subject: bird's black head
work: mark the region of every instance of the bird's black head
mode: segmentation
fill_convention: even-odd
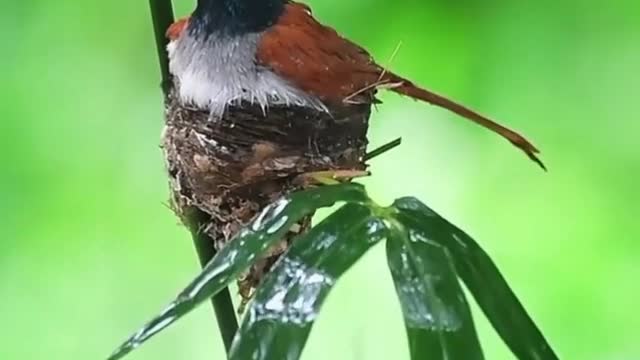
[[[216,33],[227,35],[239,35],[258,32],[262,31],[274,24],[283,12],[285,4],[290,0],[199,0],[196,9],[192,15],[192,19],[190,23],[190,31],[200,34],[210,35]]]

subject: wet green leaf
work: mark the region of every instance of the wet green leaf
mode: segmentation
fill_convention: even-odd
[[[295,193],[288,197],[283,198],[268,206],[246,227],[237,234],[211,261],[203,270],[176,298],[167,308],[133,335],[110,356],[109,360],[119,359],[180,318],[188,313],[201,303],[218,293],[250,266],[269,248],[283,236],[297,221],[314,212],[318,208],[330,206],[337,202],[342,201],[357,203],[368,203],[369,199],[363,187],[358,184],[338,184],[340,185],[324,186],[301,192]]]
[[[263,281],[235,339],[230,354],[230,359],[235,360],[251,359],[256,360],[291,360],[298,359],[307,340],[311,328],[326,297],[338,278],[347,270],[372,246],[387,236],[387,232],[382,220],[374,216],[370,207],[353,204],[347,204],[314,227],[306,234],[296,239],[290,249]]]
[[[393,227],[391,237],[387,242],[387,254],[388,262],[401,305],[408,337],[411,359],[443,360],[448,359],[482,360],[483,354],[474,326],[470,310],[450,257],[446,249],[439,245],[423,241],[414,230],[392,221],[397,225]]]
[[[508,285],[493,262],[474,240],[458,228],[451,224],[421,202],[414,198],[403,198],[396,201],[394,205],[399,211],[395,216],[405,226],[415,231],[414,238],[428,244],[444,247],[450,253],[456,270],[496,330],[515,355],[521,360],[554,360],[558,358],[522,305]]]

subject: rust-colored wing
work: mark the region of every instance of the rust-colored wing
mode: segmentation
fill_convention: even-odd
[[[369,89],[367,96],[373,93],[372,85],[378,81],[382,70],[365,50],[341,36],[334,30],[319,23],[312,17],[310,9],[303,4],[292,2],[286,5],[285,10],[278,22],[265,32],[259,45],[256,56],[258,61],[298,87],[328,102],[341,102],[346,98],[365,89]]]
[[[189,22],[189,17],[185,17],[178,20],[172,24],[170,25],[165,34],[165,35],[168,39],[172,41],[177,39],[187,27]]]
[[[257,52],[257,60],[300,88],[319,97],[325,101],[340,102],[353,98],[354,94],[359,94],[358,101],[362,99],[372,101],[375,88],[379,85],[401,94],[445,108],[474,122],[502,136],[524,152],[544,169],[543,164],[536,155],[539,150],[521,135],[451,100],[415,85],[410,81],[390,72],[384,71],[364,49],[337,34],[335,30],[321,24],[314,19],[309,8],[299,3],[292,2],[287,5],[284,13],[275,25],[265,32]]]

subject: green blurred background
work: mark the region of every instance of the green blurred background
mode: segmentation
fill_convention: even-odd
[[[384,64],[400,41],[403,45],[391,64],[392,69],[478,109],[525,133],[541,148],[550,173],[544,173],[508,143],[444,111],[387,94],[372,123],[371,139],[375,146],[402,135],[404,146],[373,161],[374,176],[366,181],[374,197],[385,203],[405,194],[417,196],[478,239],[490,253],[559,354],[565,359],[640,359],[640,264],[640,226],[638,220],[640,161],[640,124],[636,107],[640,88],[640,3],[636,0],[598,1],[416,0],[313,0],[316,16],[366,47]],[[188,235],[165,205],[168,196],[159,141],[163,117],[157,65],[147,1],[4,1],[0,6],[0,32],[2,39],[0,106],[0,285],[1,296],[0,359],[100,359],[167,302],[199,270]],[[303,359],[404,359],[408,355],[400,313],[381,248],[376,249],[341,281],[326,303]],[[130,359],[221,359],[223,353],[209,307],[205,306],[131,355]],[[477,318],[488,360],[512,358],[484,320]],[[177,13],[186,15],[193,2],[184,0],[177,4]]]

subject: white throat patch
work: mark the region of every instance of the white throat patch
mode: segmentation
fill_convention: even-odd
[[[256,64],[255,58],[257,46],[261,34],[249,34],[226,39],[215,35],[207,37],[193,37],[186,29],[182,36],[170,43],[167,48],[169,55],[171,73],[176,77],[181,101],[202,109],[209,109],[213,116],[223,114],[227,106],[246,101],[260,106],[265,110],[271,105],[293,105],[309,107],[328,113],[327,107],[317,97],[307,94],[267,68]]]

